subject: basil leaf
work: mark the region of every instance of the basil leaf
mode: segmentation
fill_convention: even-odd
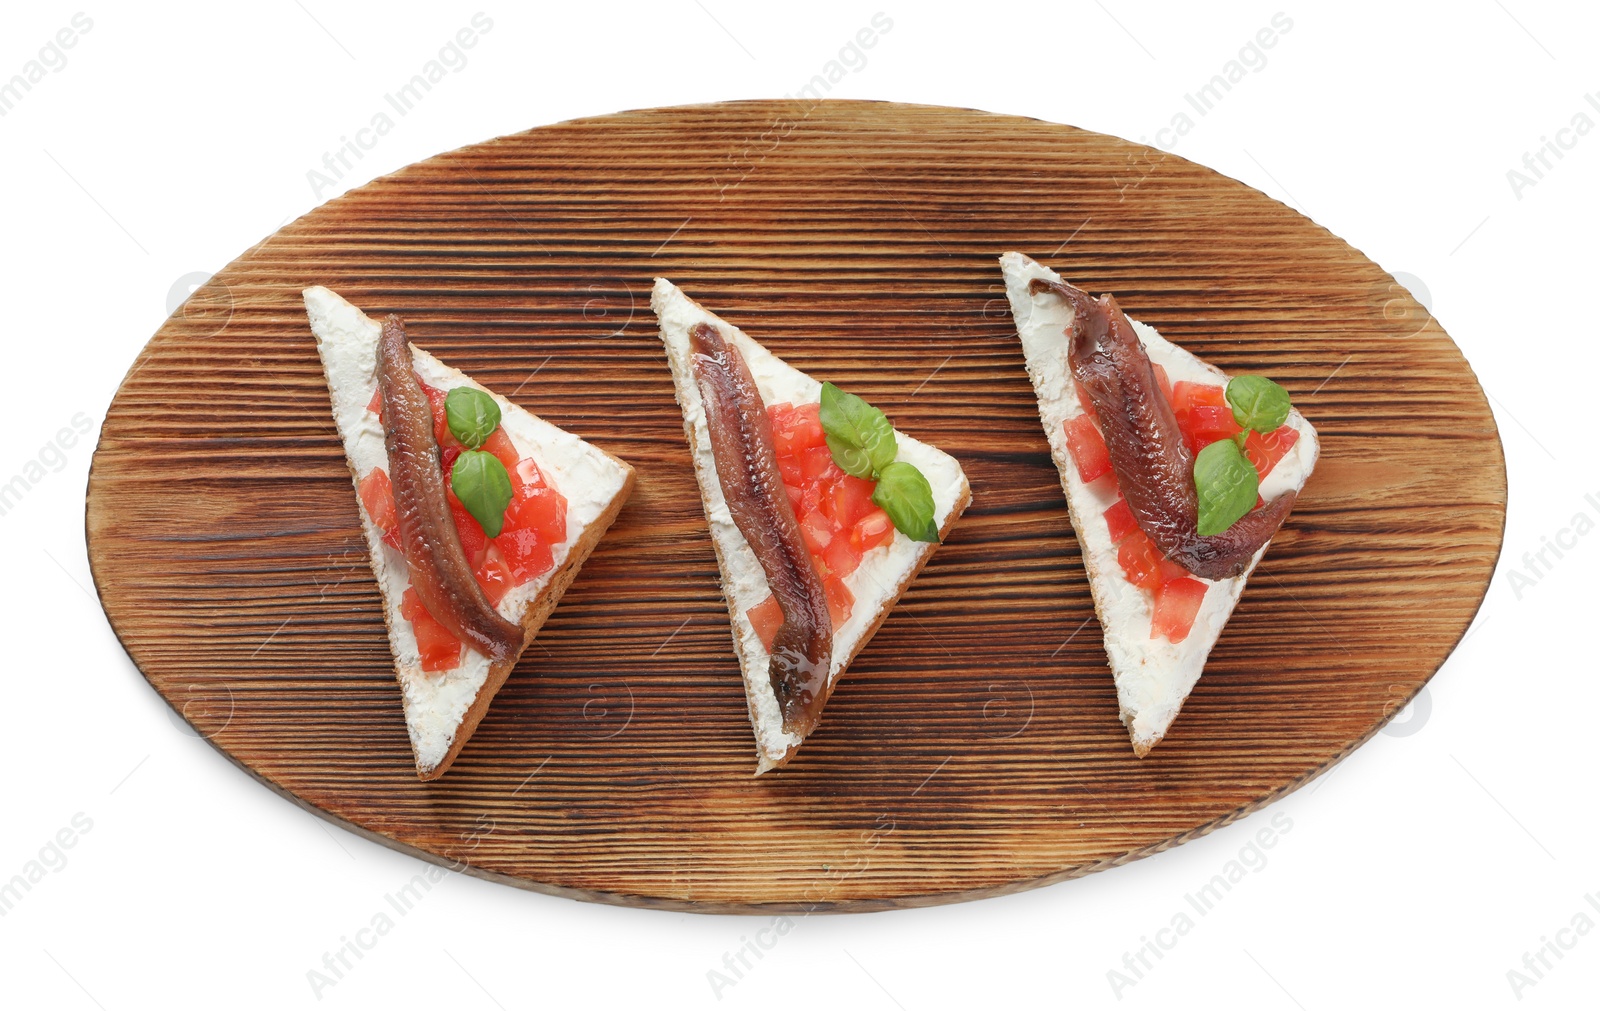
[[[1260,375],[1243,375],[1231,379],[1226,388],[1226,398],[1232,407],[1234,419],[1243,428],[1266,434],[1275,431],[1286,422],[1290,409],[1290,397],[1286,390],[1274,381]]]
[[[501,411],[492,396],[471,387],[462,386],[449,390],[445,400],[445,410],[447,423],[452,434],[468,449],[480,448],[501,422]]]
[[[831,452],[833,460],[843,471],[851,476],[866,480],[872,479],[874,471],[870,458],[865,450],[857,448],[830,435],[825,435],[825,441]]]
[[[488,537],[498,537],[503,528],[505,511],[514,497],[511,481],[504,465],[498,458],[487,452],[469,450],[460,454],[452,469],[451,477],[452,489],[465,508],[479,523]]]
[[[829,382],[822,386],[820,417],[826,440],[836,464],[851,476],[868,479],[883,471],[893,463],[898,452],[893,427],[883,413],[860,398],[844,392]]]
[[[1258,496],[1259,480],[1256,470],[1233,439],[1222,439],[1203,448],[1195,458],[1194,476],[1198,500],[1198,532],[1202,537],[1222,533],[1254,508]]]
[[[886,512],[896,528],[914,540],[928,542],[938,542],[938,530],[933,521],[934,503],[929,482],[915,466],[906,462],[892,462],[881,469],[871,500]]]

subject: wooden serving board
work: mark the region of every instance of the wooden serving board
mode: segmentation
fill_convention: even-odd
[[[86,522],[95,581],[113,628],[148,681],[211,742],[267,786],[347,828],[415,855],[523,887],[593,900],[695,910],[853,910],[937,903],[1014,891],[1125,862],[1208,832],[1301,786],[1374,734],[1442,664],[1476,613],[1500,548],[1506,497],[1503,455],[1486,400],[1453,342],[1401,286],[1344,241],[1256,190],[1175,156],[1070,127],[967,110],[874,103],[746,102],[633,112],[545,127],[434,157],[329,202],[252,248],[198,291],[145,347],[109,409],[90,478]],[[1172,732],[1148,759],[1136,760],[1121,722],[1083,569],[1003,293],[996,256],[1011,248],[1034,255],[1227,371],[1262,371],[1283,383],[1323,437],[1322,463],[1256,574]],[[419,346],[636,466],[637,490],[444,780],[416,780],[374,584],[300,289],[325,283],[373,314],[402,313]],[[759,778],[717,572],[648,292],[659,273],[800,367],[867,397],[905,430],[958,456],[974,488],[972,507],[837,688],[820,729],[787,769]]]

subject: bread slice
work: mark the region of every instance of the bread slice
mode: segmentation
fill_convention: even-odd
[[[414,369],[426,383],[443,391],[467,385],[492,395],[502,411],[502,427],[522,456],[532,458],[568,502],[566,540],[552,548],[553,569],[507,592],[498,606],[500,614],[523,627],[526,649],[630,494],[634,478],[632,467],[602,450],[528,412],[413,346]],[[494,665],[473,649],[463,649],[463,662],[451,671],[423,672],[411,622],[400,614],[401,599],[410,582],[403,554],[384,543],[382,531],[374,524],[358,494],[356,498],[373,570],[382,593],[386,622],[419,778],[435,780],[448,769],[478,725],[490,702],[516,664],[516,658]],[[377,344],[382,326],[328,288],[305,288],[303,296],[331,395],[333,413],[355,484],[375,468],[388,468],[382,425],[368,407],[376,392]]]
[[[801,744],[801,738],[784,730],[778,701],[768,675],[769,655],[747,614],[771,594],[766,578],[750,546],[735,525],[725,502],[711,449],[701,398],[692,372],[688,331],[700,322],[713,323],[742,354],[767,404],[818,402],[822,383],[790,366],[735,327],[707,311],[664,278],[656,278],[652,298],[671,369],[716,554],[757,745],[758,775],[787,762]],[[845,582],[856,600],[850,618],[834,631],[829,690],[869,640],[938,545],[915,541],[896,529],[891,542],[869,551]],[[970,487],[956,459],[897,430],[898,459],[914,464],[930,481],[935,505],[934,521],[942,542],[970,500]]]
[[[1080,545],[1118,694],[1121,714],[1136,754],[1142,758],[1163,738],[1202,672],[1203,666],[1267,545],[1261,547],[1242,576],[1208,583],[1192,632],[1179,645],[1151,637],[1153,608],[1150,596],[1125,579],[1104,513],[1119,497],[1113,482],[1107,477],[1085,485],[1069,455],[1063,424],[1083,412],[1068,367],[1068,331],[1074,310],[1054,295],[1032,296],[1029,283],[1036,278],[1061,282],[1059,274],[1021,254],[1007,251],[1000,259],[1009,301],[1037,397],[1040,415],[1066,496],[1071,521]],[[1300,435],[1293,449],[1268,473],[1259,493],[1267,500],[1304,486],[1319,455],[1315,429],[1295,410],[1287,421]],[[1185,380],[1225,386],[1229,376],[1161,337],[1154,329],[1130,318],[1151,361],[1164,367],[1172,383]]]

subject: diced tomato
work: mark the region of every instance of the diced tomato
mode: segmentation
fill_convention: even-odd
[[[421,667],[426,673],[452,669],[459,665],[462,645],[423,605],[414,588],[408,587],[402,598],[401,615],[411,622],[421,661]]]
[[[834,480],[821,479],[808,486],[808,493],[815,488],[815,495],[807,495],[805,501],[815,503],[815,507],[825,516],[836,530],[848,530],[849,524],[840,523],[837,519],[838,504],[835,499],[839,482]]]
[[[1227,407],[1224,387],[1211,384],[1182,380],[1172,385],[1171,404],[1175,413],[1180,415],[1197,406]]]
[[[1139,529],[1126,500],[1120,499],[1104,512],[1104,518],[1109,528],[1111,538],[1113,543],[1118,543],[1131,532]]]
[[[1152,542],[1141,532],[1134,532],[1126,536],[1120,543],[1118,551],[1119,563],[1128,581],[1144,589],[1153,589],[1158,581],[1158,555]]]
[[[382,407],[382,398],[381,387],[375,391],[373,396],[367,406],[367,410],[372,413],[379,415],[381,421]]]
[[[1194,407],[1180,424],[1189,442],[1192,453],[1198,454],[1201,449],[1215,442],[1234,437],[1242,430],[1234,418],[1231,407],[1225,406],[1221,408],[1203,405]]]
[[[532,491],[525,498],[514,501],[508,513],[508,522],[536,531],[544,542],[553,545],[565,541],[567,536],[567,499],[551,487]]]
[[[831,522],[819,512],[807,512],[800,520],[800,531],[811,554],[815,557],[821,557],[833,539],[834,531]]]
[[[836,631],[848,620],[853,609],[854,597],[840,576],[831,576],[824,580],[824,587],[834,628]]]
[[[548,483],[537,463],[531,458],[521,458],[510,472],[515,497],[524,497],[531,491],[547,487]]]
[[[804,467],[798,458],[790,456],[777,457],[780,473],[784,482],[787,487],[800,488],[805,484]]]
[[[553,547],[567,539],[567,498],[547,482],[532,460],[521,460],[516,471],[524,480],[522,491],[507,508],[501,533],[486,544],[491,562],[498,556],[500,568],[505,572],[511,587],[544,574],[553,567]],[[478,564],[481,584],[486,563],[480,554]]]
[[[425,612],[413,622],[413,632],[418,644],[421,671],[434,672],[452,670],[460,664],[461,654],[461,643],[450,634],[446,628]]]
[[[488,544],[488,537],[479,522],[462,505],[452,505],[451,510],[461,544],[470,567],[476,569],[483,563]]]
[[[876,487],[873,482],[845,474],[831,485],[828,496],[824,498],[822,507],[840,529],[849,529],[860,519],[876,508],[870,499]]]
[[[1149,538],[1137,529],[1128,533],[1121,542],[1118,549],[1119,562],[1127,579],[1144,590],[1153,591],[1166,581],[1187,576],[1187,571],[1179,564],[1164,557]]]
[[[777,631],[781,627],[783,618],[782,611],[776,596],[772,595],[761,603],[749,609],[747,615],[756,633],[766,649],[770,652]]]
[[[400,609],[402,616],[408,620],[414,620],[419,613],[426,613],[425,606],[421,603],[420,598],[413,587],[409,587],[403,592]]]
[[[824,445],[798,451],[796,455],[801,462],[802,482],[813,482],[819,479],[833,479],[844,474],[833,461],[831,451]]]
[[[1242,430],[1234,419],[1232,409],[1226,400],[1224,387],[1186,381],[1181,381],[1173,385],[1172,404],[1179,425],[1193,454],[1211,443],[1237,435]]]
[[[875,507],[852,526],[850,537],[853,546],[857,547],[863,554],[882,544],[887,543],[892,540],[894,533],[892,522],[888,516],[882,509]]]
[[[825,445],[825,434],[820,421],[820,402],[796,406],[785,404],[776,405],[769,409],[772,425],[775,452],[780,456],[793,455],[803,450]]]
[[[436,441],[441,448],[447,445],[460,445],[449,429],[445,406],[446,392],[435,388],[418,379],[423,392],[429,399],[433,415]]]
[[[369,518],[383,533],[383,540],[397,549],[402,549],[398,536],[396,507],[394,501],[391,481],[385,470],[375,467],[359,484],[358,492]]]
[[[802,425],[809,428],[814,426],[816,432],[821,433],[822,429],[820,419],[820,401],[797,405],[791,405],[795,425]],[[824,440],[819,433],[813,439],[813,445],[822,445]]]
[[[517,585],[543,574],[554,566],[551,546],[540,538],[536,530],[520,527],[503,530],[493,541]]]
[[[1111,471],[1111,462],[1105,442],[1091,415],[1082,414],[1065,422],[1064,427],[1068,448],[1081,480],[1087,484]]]
[[[860,564],[862,553],[852,542],[852,538],[841,535],[835,535],[822,554],[822,560],[830,576],[845,577],[853,573]]]
[[[484,590],[491,603],[497,607],[505,595],[514,585],[513,578],[509,569],[501,557],[497,548],[490,546],[485,553],[485,557],[475,573],[477,581]]]
[[[1257,470],[1260,478],[1264,479],[1284,456],[1296,445],[1299,437],[1298,429],[1285,425],[1267,435],[1252,431],[1245,441],[1244,453]]]
[[[391,482],[386,472],[380,468],[374,468],[360,482],[358,491],[369,516],[376,525],[385,530],[395,526],[396,513]]]
[[[802,537],[823,581],[835,626],[848,619],[854,598],[843,580],[859,567],[864,553],[893,538],[894,530],[887,514],[872,503],[874,482],[851,477],[835,464],[820,423],[820,403],[771,405],[768,410],[773,433],[774,451],[787,494],[799,524]],[[750,618],[764,642],[769,642],[782,620],[775,598],[770,598],[750,611]]]
[[[1173,395],[1173,387],[1165,369],[1162,365],[1152,362],[1152,369],[1154,373],[1158,384],[1167,400],[1171,402]]]
[[[520,461],[518,452],[502,427],[497,427],[479,449],[496,456],[505,467],[508,475],[515,474]]]
[[[1206,584],[1194,578],[1185,576],[1167,581],[1157,588],[1154,595],[1154,608],[1152,624],[1152,638],[1163,637],[1174,643],[1182,642],[1190,632],[1207,589]]]
[[[801,503],[797,511],[797,517],[809,516],[813,514],[821,515],[822,505],[830,483],[823,479],[819,479],[805,484],[802,491]],[[829,524],[831,529],[832,520],[822,516]]]

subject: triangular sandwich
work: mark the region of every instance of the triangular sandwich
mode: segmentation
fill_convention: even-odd
[[[1124,722],[1137,755],[1143,757],[1164,737],[1196,682],[1252,571],[1311,473],[1319,454],[1315,429],[1289,404],[1286,392],[1262,376],[1230,377],[1123,314],[1109,295],[1094,300],[1050,269],[1017,252],[999,258],[1044,428],[1083,555]]]
[[[409,343],[400,319],[373,320],[331,290],[318,286],[303,292],[353,481],[373,571],[378,583],[419,778],[432,780],[445,773],[475,730],[493,698],[631,492],[634,472],[625,462],[511,403]]]
[[[896,431],[879,410],[790,366],[734,326],[705,310],[665,279],[656,278],[652,299],[671,369],[718,562],[758,750],[758,774],[787,762],[813,728],[838,678],[859,653],[970,501],[970,487],[958,462],[948,454]]]

